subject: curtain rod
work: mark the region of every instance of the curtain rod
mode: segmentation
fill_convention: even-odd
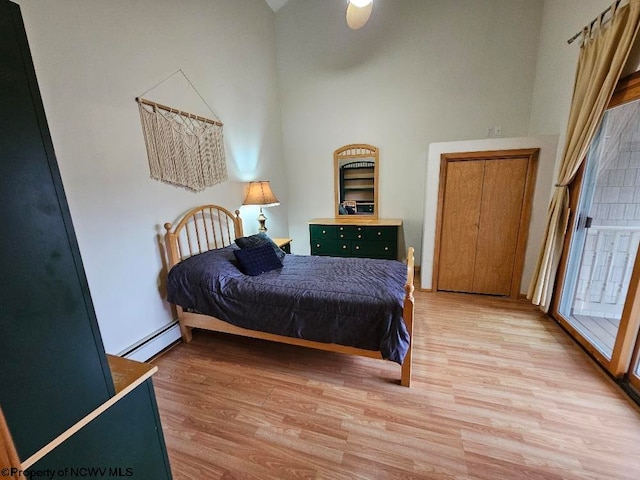
[[[591,28],[596,21],[610,11],[613,5],[610,5],[609,7],[602,12],[593,20],[586,26],[581,30],[575,34],[569,39],[567,41],[568,44],[572,44],[583,32],[587,27]],[[623,0],[616,0],[615,4],[617,8],[621,2]]]

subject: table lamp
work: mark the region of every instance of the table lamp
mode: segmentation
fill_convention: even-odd
[[[260,206],[260,213],[258,217],[259,227],[259,232],[266,232],[267,230],[265,225],[266,219],[261,208],[266,207],[279,205],[279,201],[272,192],[269,181],[254,181],[249,183],[249,185],[246,196],[243,202],[243,205],[256,205]]]

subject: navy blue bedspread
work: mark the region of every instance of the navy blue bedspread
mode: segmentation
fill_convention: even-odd
[[[281,268],[255,276],[244,275],[238,268],[233,253],[236,246],[230,246],[191,257],[174,266],[169,273],[167,289],[169,302],[218,318],[240,327],[297,338],[379,351],[383,357],[401,364],[408,349],[409,336],[402,318],[406,265],[398,261],[314,256],[286,255]]]

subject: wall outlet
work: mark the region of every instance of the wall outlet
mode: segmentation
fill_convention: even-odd
[[[487,131],[487,137],[491,138],[500,137],[502,136],[502,133],[501,126],[490,126]]]

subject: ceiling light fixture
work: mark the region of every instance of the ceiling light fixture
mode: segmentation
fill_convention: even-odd
[[[374,1],[372,0],[350,0],[350,3],[356,6],[357,7],[362,8],[372,3]]]
[[[349,27],[354,30],[362,28],[368,21],[371,15],[373,4],[373,0],[350,0],[346,12],[346,20]]]

